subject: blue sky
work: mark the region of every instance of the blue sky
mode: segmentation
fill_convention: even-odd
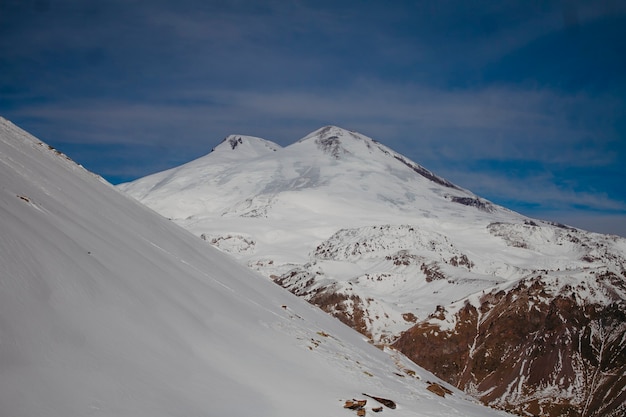
[[[626,2],[615,0],[432,1],[184,0],[0,0],[0,114],[116,184],[181,164],[205,154],[229,133],[255,135],[286,145],[329,123],[369,135],[444,177],[488,199],[525,214],[606,233],[626,234]]]

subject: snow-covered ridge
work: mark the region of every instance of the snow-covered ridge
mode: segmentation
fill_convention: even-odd
[[[367,158],[374,152],[380,152],[395,159],[423,177],[440,185],[454,189],[460,190],[460,188],[446,180],[437,176],[425,168],[399,154],[371,138],[356,132],[346,130],[336,126],[326,126],[311,133],[300,140],[297,143],[312,141],[317,145],[320,150],[338,160],[343,155],[348,155],[355,154]]]
[[[258,157],[281,149],[281,146],[273,142],[256,137],[243,135],[229,135],[217,146],[211,150],[211,153],[219,153],[221,158],[249,158]]]

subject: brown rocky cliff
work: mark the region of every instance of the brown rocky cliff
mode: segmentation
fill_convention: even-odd
[[[404,333],[394,345],[418,364],[458,387],[475,395],[487,404],[525,415],[586,417],[591,416],[623,415],[626,402],[626,346],[622,343],[626,336],[626,311],[623,300],[604,306],[581,301],[573,291],[549,295],[541,278],[537,276],[518,285],[508,292],[501,291],[484,295],[478,308],[468,302],[456,314],[456,327],[450,331],[443,331],[437,324],[437,313]],[[597,278],[624,281],[609,273]]]

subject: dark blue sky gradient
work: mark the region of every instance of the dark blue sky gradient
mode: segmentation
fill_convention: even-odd
[[[598,231],[626,235],[626,19],[626,3],[616,0],[423,1],[189,0],[0,0],[0,114],[116,184],[181,164],[209,152],[224,136],[233,133],[256,135],[286,146],[322,125],[334,124],[369,135],[444,177],[491,200],[528,215]]]

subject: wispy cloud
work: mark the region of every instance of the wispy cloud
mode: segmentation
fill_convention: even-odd
[[[480,194],[517,204],[525,203],[557,208],[572,206],[587,207],[594,210],[625,210],[624,202],[600,193],[577,189],[576,179],[559,185],[555,171],[558,166],[583,169],[617,163],[621,150],[613,148],[616,138],[606,126],[599,126],[602,133],[594,135],[600,113],[613,111],[616,104],[578,94],[572,97],[548,91],[522,91],[502,88],[460,92],[442,91],[416,86],[399,87],[382,83],[359,81],[350,90],[315,93],[281,92],[263,94],[253,91],[182,91],[162,101],[133,103],[113,100],[81,101],[68,106],[54,105],[32,106],[22,112],[21,117],[52,121],[65,127],[63,140],[67,143],[120,144],[122,154],[133,144],[155,150],[144,155],[155,159],[164,158],[174,143],[187,150],[176,153],[180,163],[207,152],[223,137],[231,133],[255,134],[286,145],[324,124],[337,124],[366,133],[452,180],[463,178],[461,184]],[[516,162],[532,163],[533,168],[525,172],[506,172]],[[586,120],[571,118],[584,111],[588,114]],[[497,167],[488,161],[500,161]],[[181,106],[178,102],[195,103]],[[54,131],[49,125],[44,131]]]
[[[623,210],[622,162],[626,157],[626,65],[623,39],[626,3],[613,1],[509,2],[444,0],[436,2],[339,2],[292,0],[206,2],[191,0],[113,0],[98,3],[75,0],[0,2],[0,112],[89,167],[113,180],[133,178],[185,162],[209,151],[221,138],[232,133],[257,135],[287,145],[322,125],[335,124],[367,134],[442,175],[478,193],[496,196],[517,206],[612,212]]]
[[[295,121],[307,121],[311,130],[327,123],[341,124],[402,146],[426,144],[437,153],[428,157],[487,159],[530,159],[553,163],[564,161],[571,164],[592,165],[610,162],[615,156],[606,150],[619,138],[612,118],[602,116],[625,110],[619,101],[580,94],[566,95],[548,90],[525,90],[503,87],[472,90],[446,91],[415,85],[401,85],[362,80],[344,89],[323,90],[316,92],[278,91],[267,93],[251,90],[181,89],[177,91],[163,91],[149,100],[107,99],[94,98],[32,105],[17,111],[20,117],[55,120],[68,126],[85,127],[95,131],[126,130],[133,127],[196,126],[213,126],[214,131],[229,131],[268,120],[275,124],[291,124]],[[73,140],[142,142],[155,139],[148,137],[103,137],[90,134]],[[294,138],[281,135],[275,139],[284,143]],[[585,152],[585,158],[573,158],[575,152]],[[454,150],[464,144],[466,149]],[[595,150],[599,155],[591,157]]]
[[[461,170],[451,168],[442,173],[449,178],[461,179],[464,184],[472,184],[472,191],[480,195],[494,198],[500,201],[518,205],[525,205],[546,211],[551,210],[564,210],[571,207],[626,214],[626,202],[609,195],[603,191],[594,192],[576,190],[571,186],[565,185],[559,186],[554,175],[546,171],[524,175],[507,175],[501,170],[473,172],[465,169]]]

